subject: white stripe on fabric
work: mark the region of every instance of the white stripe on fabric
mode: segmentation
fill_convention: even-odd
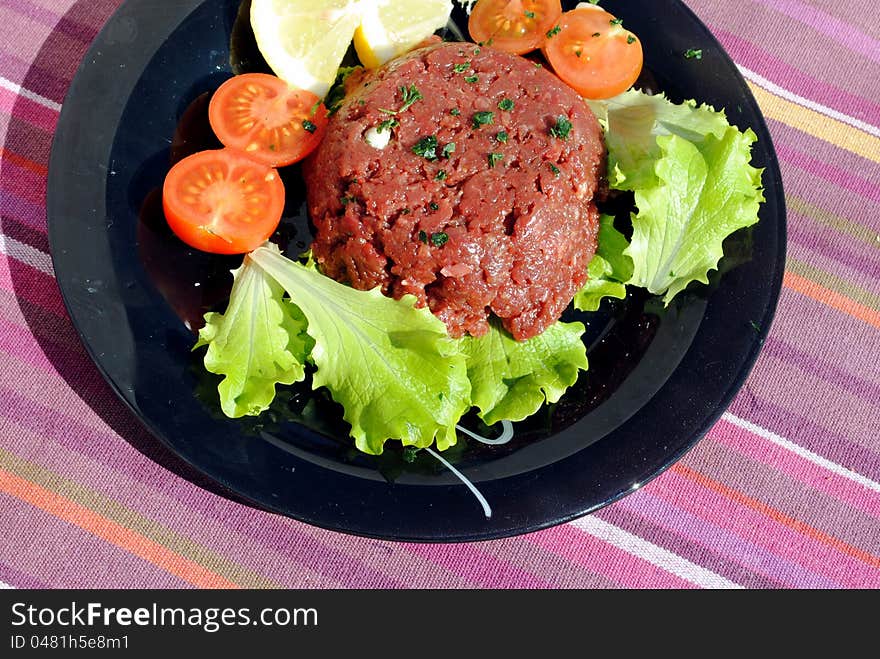
[[[808,99],[782,88],[758,74],[740,65],[736,65],[745,78],[772,93],[798,105],[815,111],[828,117],[833,118],[872,135],[880,137],[880,128]]]
[[[24,88],[20,85],[9,80],[4,77],[0,76],[0,87],[4,88],[14,93],[30,100],[40,105],[56,112],[60,112],[62,105]]]
[[[48,275],[54,277],[54,270],[50,258],[48,254],[31,246],[4,235],[0,233],[0,253],[4,254],[43,272]]]
[[[742,589],[743,587],[678,555],[626,531],[595,516],[586,516],[569,523],[574,527],[673,574],[700,587],[712,589]]]
[[[797,444],[755,424],[734,415],[728,412],[723,415],[723,420],[748,431],[781,447],[801,457],[814,464],[876,492],[880,493],[880,484],[839,464],[833,462]]]
[[[15,589],[15,587],[1,581],[0,582],[0,590],[10,589]]]

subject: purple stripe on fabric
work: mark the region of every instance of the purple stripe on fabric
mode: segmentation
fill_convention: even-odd
[[[765,399],[758,400],[744,396],[734,400],[729,409],[731,413],[751,421],[823,457],[876,481],[880,479],[880,453],[853,442],[845,435],[825,427],[813,421],[804,414],[797,414]],[[813,410],[805,408],[805,413],[810,414]]]
[[[36,234],[47,235],[47,220],[45,205],[31,203],[22,199],[10,192],[4,191],[0,184],[0,212],[4,217],[10,217]]]
[[[0,177],[0,190],[9,192],[32,204],[37,205],[45,203],[47,181],[46,177],[24,168],[18,166],[7,159],[2,162],[2,177]]]
[[[30,246],[44,253],[49,254],[49,244],[47,234],[36,231],[25,224],[6,214],[0,204],[0,229],[2,229],[2,234],[8,237]]]
[[[735,61],[774,83],[799,95],[875,126],[880,126],[880,105],[861,97],[805,74],[787,63],[771,55],[756,45],[713,24],[712,31]]]
[[[814,573],[771,552],[754,544],[731,531],[720,527],[659,497],[652,495],[650,483],[635,499],[631,496],[620,501],[617,505],[632,515],[649,520],[663,528],[669,533],[682,537],[724,557],[725,570],[732,564],[734,569],[751,571],[754,578],[788,587],[840,587],[837,583]],[[713,565],[710,569],[717,572],[720,567]]]
[[[862,196],[876,203],[880,203],[880,187],[863,178],[851,171],[847,171],[825,161],[816,160],[790,145],[778,142],[775,146],[778,157],[784,162],[797,167],[822,178],[844,189]]]
[[[876,247],[844,235],[832,228],[814,222],[808,217],[789,211],[787,224],[789,243],[788,253],[850,283],[870,291],[880,279],[880,263]],[[812,253],[821,257],[821,263],[809,258]]]
[[[63,521],[16,498],[0,493],[0,506],[4,512],[0,517],[0,556],[14,556],[16,569],[26,571],[45,581],[51,588],[95,588],[95,574],[101,574],[101,586],[109,588],[188,588],[190,584],[131,554],[67,522]]]
[[[0,563],[0,580],[8,585],[21,589],[45,589],[49,586],[44,582],[29,574],[16,569],[4,563]]]
[[[334,534],[328,534],[328,543],[322,542],[296,528],[288,520],[267,514],[215,497],[216,501],[212,506],[209,499],[194,497],[192,484],[178,478],[169,478],[165,470],[151,462],[145,465],[145,457],[114,435],[82,424],[74,418],[55,409],[48,409],[10,389],[0,388],[0,397],[4,402],[4,416],[36,433],[47,434],[62,446],[125,474],[143,484],[158,488],[186,505],[204,514],[224,519],[223,524],[242,529],[250,537],[295,560],[307,562],[311,556],[320,555],[335,569],[325,571],[326,575],[344,582],[357,574],[377,588],[399,588],[401,583],[362,563],[356,557],[338,552],[332,547]],[[93,404],[102,408],[120,404],[109,390],[105,397],[95,399],[90,396]],[[141,439],[153,443],[152,449],[167,452],[153,437],[146,436]],[[116,451],[107,451],[108,446],[118,447]],[[93,483],[82,483],[94,487]]]
[[[13,115],[9,119],[6,136],[5,148],[22,157],[44,166],[48,166],[49,159],[51,154],[52,134]]]
[[[776,357],[802,369],[840,388],[866,400],[880,401],[880,383],[870,381],[841,368],[824,358],[809,354],[771,333],[770,337],[765,341],[762,351],[762,355]],[[833,351],[828,357],[834,357]]]
[[[83,25],[63,15],[58,14],[47,9],[33,4],[27,0],[0,0],[0,6],[8,8],[36,22],[41,23],[47,27],[77,39],[87,44],[91,43],[99,32],[94,25]]]
[[[845,23],[834,16],[803,3],[798,0],[760,0],[763,4],[771,7],[777,11],[797,20],[824,35],[833,39],[847,48],[862,55],[875,62],[880,63],[880,41],[873,38],[859,31],[857,26]]]
[[[782,582],[772,580],[748,570],[730,560],[728,556],[719,553],[717,541],[710,546],[703,546],[693,540],[691,531],[685,534],[674,532],[660,525],[656,515],[641,515],[642,507],[640,503],[636,507],[638,514],[621,505],[615,504],[596,513],[598,517],[650,542],[715,573],[737,584],[747,588],[778,588]]]
[[[0,74],[18,84],[26,80],[28,90],[54,102],[61,103],[67,91],[70,82],[70,78],[58,76],[56,72],[27,61],[23,61],[11,53],[0,51]]]
[[[782,161],[781,166],[786,193],[793,195],[817,207],[839,216],[845,217],[850,221],[868,228],[880,234],[880,204],[828,184],[827,180]]]

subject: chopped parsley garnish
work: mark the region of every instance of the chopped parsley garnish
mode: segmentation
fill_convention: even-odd
[[[381,133],[399,126],[399,121],[396,119],[389,119],[381,122],[376,129],[378,133]]]
[[[548,163],[551,171],[554,175],[554,176],[558,176],[560,173],[560,171],[558,167],[552,163]]]
[[[473,50],[474,55],[479,55],[481,51],[481,48],[477,47]]]
[[[435,202],[431,202],[429,206],[432,211],[436,211],[440,209],[439,205]]]
[[[302,123],[303,128],[310,133],[314,134],[317,130],[317,125],[312,122],[308,120],[304,120]]]
[[[432,244],[436,247],[441,247],[447,243],[449,239],[448,234],[444,232],[438,232],[432,234],[430,239]]]
[[[380,109],[381,112],[388,114],[398,114],[403,112],[413,105],[416,102],[424,98],[421,93],[415,85],[410,85],[409,87],[403,86],[398,88],[402,96],[403,102],[402,106],[397,110]]]
[[[450,142],[443,147],[442,152],[443,157],[448,159],[456,150],[456,142]]]
[[[609,21],[610,25],[615,26],[620,25],[623,23],[623,19],[619,18],[614,18]]]
[[[534,19],[536,16],[535,12],[530,11],[526,11],[525,14],[526,17],[530,19]]]
[[[636,38],[632,35],[628,35],[627,38],[627,44],[631,44],[635,42],[636,40]]]
[[[503,98],[498,104],[498,108],[503,111],[510,111],[514,108],[515,104],[513,100],[507,98]]]
[[[454,65],[454,69],[455,73],[463,73],[467,71],[471,68],[470,62],[469,61]]]
[[[476,112],[473,116],[473,122],[472,126],[476,129],[484,125],[494,124],[494,113],[490,111],[482,111],[480,112]]]
[[[464,81],[471,84],[475,83],[479,80],[478,76],[474,75],[473,76],[469,76],[464,78]]]
[[[434,176],[435,180],[439,181],[443,181],[447,179],[447,174],[446,170],[439,170],[437,174]]]
[[[437,139],[434,135],[422,138],[412,148],[412,152],[430,161],[436,160],[437,158],[436,150],[438,145]]]
[[[419,240],[423,243],[427,244],[428,240],[428,236],[426,232],[424,230],[420,230],[418,236]]]
[[[346,195],[342,197],[341,196],[340,202],[344,208],[345,207],[350,203],[356,201],[356,198],[351,196]]]
[[[549,38],[547,39],[552,38],[561,31],[561,26],[557,25],[550,30],[546,33],[546,37]]]
[[[569,119],[563,116],[557,117],[555,125],[550,128],[550,135],[565,140],[568,138],[572,128],[572,124]]]
[[[400,212],[404,215],[408,215],[411,213],[411,209],[409,208],[405,208]]]
[[[702,49],[689,49],[683,54],[686,59],[702,59]]]
[[[582,55],[582,51],[580,50],[576,50],[575,53],[576,57],[580,58]]]
[[[507,143],[509,138],[508,132],[504,131],[500,131],[496,134],[495,139],[500,143]]]
[[[490,168],[494,168],[496,164],[504,160],[504,154],[498,153],[493,152],[488,154],[488,163]]]
[[[457,108],[452,108],[454,109],[450,110],[450,114],[454,116],[459,116],[461,113],[459,109]]]

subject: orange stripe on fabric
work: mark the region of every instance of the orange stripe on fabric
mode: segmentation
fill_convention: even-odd
[[[167,549],[147,538],[97,514],[91,510],[33,483],[0,469],[0,490],[82,529],[159,567],[200,588],[239,588],[236,584]]]
[[[838,293],[789,271],[784,274],[784,286],[787,288],[828,306],[838,310],[875,327],[880,328],[880,313],[856,302]]]
[[[677,473],[708,489],[712,490],[740,504],[748,507],[766,516],[774,521],[790,528],[801,534],[814,540],[825,544],[845,554],[872,566],[880,568],[880,557],[867,553],[790,516],[773,508],[768,505],[708,477],[681,464],[676,464],[672,469]]]
[[[8,161],[17,166],[28,170],[41,176],[48,176],[48,168],[38,163],[14,153],[6,149],[0,148],[0,159],[8,160]]]

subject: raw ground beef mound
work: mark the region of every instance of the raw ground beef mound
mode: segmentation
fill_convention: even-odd
[[[593,198],[605,165],[605,150],[600,125],[584,101],[548,71],[523,58],[465,43],[445,43],[422,48],[373,72],[352,75],[344,103],[332,119],[325,140],[304,165],[310,214],[318,232],[312,250],[324,274],[363,290],[381,286],[385,294],[398,298],[411,293],[443,320],[452,336],[485,334],[490,314],[495,314],[519,341],[539,334],[557,320],[586,279],[587,266],[596,249],[598,214]],[[397,120],[387,147],[379,150],[366,141],[368,132],[387,120]],[[417,88],[423,98],[395,115],[404,103],[403,89]],[[436,151],[418,155],[412,148],[427,138],[436,138]],[[561,118],[572,123],[566,136]]]

